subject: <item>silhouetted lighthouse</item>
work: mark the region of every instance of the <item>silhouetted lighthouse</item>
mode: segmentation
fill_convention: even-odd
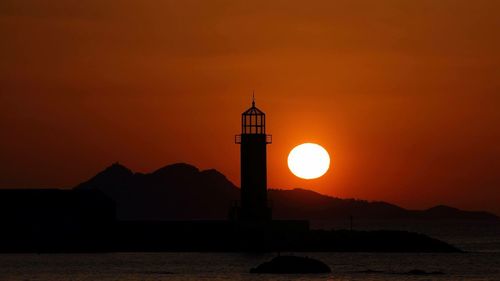
[[[272,142],[272,135],[266,135],[265,126],[265,114],[255,106],[255,100],[252,100],[252,107],[242,113],[242,126],[241,135],[236,135],[235,142],[240,145],[241,191],[241,207],[237,212],[238,219],[246,221],[259,221],[271,219],[271,210],[268,205],[267,196],[267,175],[266,152],[266,146]]]

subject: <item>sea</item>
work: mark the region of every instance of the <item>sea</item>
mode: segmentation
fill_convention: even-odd
[[[384,280],[449,280],[500,281],[500,222],[475,221],[359,221],[354,220],[352,225],[353,229],[364,230],[389,229],[415,231],[443,240],[462,249],[466,253],[284,253],[280,253],[301,256],[306,256],[318,259],[330,266],[332,273],[326,274],[291,275],[250,274],[249,269],[275,257],[278,253],[200,253],[196,252],[136,253],[66,254],[0,254],[0,281],[16,280],[29,281],[57,281],[61,280],[84,281],[104,280],[137,281],[160,280],[334,280],[342,281],[359,280],[373,281]],[[350,222],[317,221],[312,224],[312,228],[351,228]],[[437,274],[417,275],[409,274],[413,269]]]

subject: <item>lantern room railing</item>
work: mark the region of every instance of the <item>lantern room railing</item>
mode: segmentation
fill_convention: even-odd
[[[237,144],[241,144],[242,137],[241,133],[240,135],[235,135],[235,143]],[[272,135],[265,135],[266,139],[266,144],[271,144],[272,142]]]

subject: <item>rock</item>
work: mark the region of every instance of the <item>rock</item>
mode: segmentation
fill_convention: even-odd
[[[284,274],[292,274],[315,273],[330,273],[331,271],[328,265],[318,260],[311,258],[307,257],[291,256],[278,256],[269,261],[270,262],[265,262],[256,267],[251,269],[249,273],[261,273]]]

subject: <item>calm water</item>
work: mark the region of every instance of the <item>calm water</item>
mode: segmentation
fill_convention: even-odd
[[[0,280],[26,280],[41,281],[70,280],[79,281],[102,280],[267,280],[403,280],[500,280],[500,226],[496,224],[481,224],[465,222],[435,223],[394,225],[386,228],[415,230],[421,228],[422,232],[430,234],[452,243],[471,252],[463,254],[388,254],[366,253],[299,253],[325,261],[332,269],[333,273],[320,275],[250,275],[249,269],[273,257],[275,254],[211,253],[126,253],[92,254],[0,254]],[[427,271],[443,271],[445,275],[423,276],[412,276],[400,274],[413,269],[419,269]],[[356,228],[382,228],[380,221],[377,227],[371,222],[359,223]],[[379,270],[385,273],[362,273],[367,270]]]
[[[67,255],[1,255],[0,260],[1,267],[0,280],[73,280],[77,281],[104,280],[263,280],[500,280],[500,255],[496,253],[440,254],[375,254],[367,253],[351,254],[329,253],[312,253],[306,255],[318,258],[327,263],[333,270],[333,274],[311,275],[302,276],[298,275],[273,276],[248,274],[248,270],[259,263],[272,258],[273,254],[261,255],[254,255],[219,253],[115,253],[117,254]],[[411,270],[416,268],[431,271],[444,271],[446,275],[432,276],[412,276],[393,274]],[[368,269],[387,271],[388,273],[369,274],[360,272]]]

